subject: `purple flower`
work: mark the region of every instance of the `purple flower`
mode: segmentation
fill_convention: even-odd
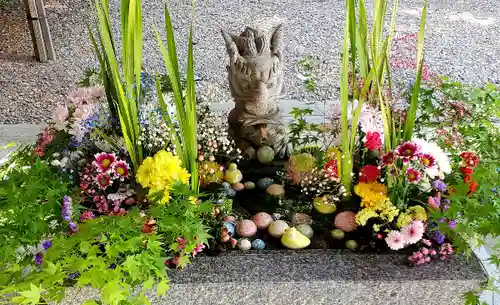
[[[111,269],[115,269],[117,265],[113,263],[108,267]]]
[[[43,254],[39,252],[39,253],[36,254],[34,260],[36,265],[41,265],[43,262]]]
[[[454,229],[453,230],[456,228],[456,224],[457,224],[456,220],[451,220],[448,225],[450,229]]]
[[[51,240],[45,240],[42,242],[42,246],[44,250],[48,250],[53,244]]]
[[[71,211],[71,204],[72,202],[71,197],[70,197],[66,195],[63,199],[63,202],[61,210],[61,215],[64,221],[70,221],[71,219],[72,212]]]
[[[445,235],[443,234],[438,230],[437,230],[433,232],[432,238],[437,242],[435,243],[441,244],[443,243],[445,239]]]
[[[68,227],[71,233],[74,233],[78,231],[78,228],[76,224],[72,222],[69,222]]]
[[[433,188],[438,191],[443,192],[446,190],[447,185],[441,180],[437,180],[433,182],[432,185]]]
[[[451,203],[449,199],[445,198],[444,200],[443,198],[444,209],[447,210],[448,210],[450,206],[450,202]]]

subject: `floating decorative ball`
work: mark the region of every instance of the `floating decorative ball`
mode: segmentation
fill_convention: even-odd
[[[282,185],[276,184],[271,184],[266,190],[267,193],[272,196],[279,197],[283,196],[285,192],[285,190]]]
[[[271,178],[265,177],[267,178],[260,178],[262,179],[258,180],[257,185],[260,189],[265,190],[272,184],[274,183],[274,180]]]
[[[220,185],[224,188],[222,189],[232,189],[232,188],[231,184],[227,182],[224,182]]]
[[[358,245],[356,241],[354,240],[347,240],[345,244],[346,248],[353,251],[357,249]]]
[[[253,222],[255,223],[258,229],[267,229],[272,222],[274,221],[271,215],[265,212],[259,212],[252,217]]]
[[[263,146],[259,148],[257,152],[257,157],[260,163],[265,164],[272,162],[275,156],[275,152],[274,151],[271,147],[267,146]]]
[[[310,226],[306,224],[300,224],[295,227],[300,233],[301,233],[305,236],[310,239],[313,236],[314,232],[311,226]]]
[[[252,190],[250,189],[255,189],[255,183],[250,181],[246,182],[244,184],[245,189]]]
[[[344,231],[343,231],[339,229],[335,229],[331,231],[331,234],[332,238],[339,240],[343,239],[345,236],[345,235]]]
[[[225,189],[224,192],[228,197],[232,197],[236,196],[236,191],[234,189],[230,188],[229,189]]]
[[[304,224],[308,224],[308,225],[312,224],[312,217],[306,214],[297,212],[292,214],[289,217],[293,225]]]
[[[330,214],[335,212],[337,208],[331,197],[332,196],[324,195],[326,196],[317,197],[314,199],[313,204],[314,207],[319,213],[324,214]]]
[[[226,228],[229,234],[231,234],[231,236],[235,234],[235,225],[233,223],[229,222],[224,222],[223,224],[223,228]]]
[[[236,222],[236,218],[233,216],[227,216],[225,217],[224,217],[223,221],[225,222],[229,222],[235,224]]]
[[[236,231],[239,236],[244,237],[250,237],[254,235],[257,231],[257,227],[255,223],[251,220],[242,220],[237,223],[236,227]]]
[[[247,251],[247,250],[251,249],[252,245],[250,241],[246,238],[243,238],[239,240],[237,245],[239,249],[243,251]]]
[[[285,230],[289,228],[288,224],[285,221],[281,220],[276,220],[269,225],[268,230],[269,234],[275,238],[280,238],[285,232]]]
[[[265,247],[265,243],[263,240],[259,239],[256,239],[251,242],[251,244],[252,248],[256,250],[263,250]]]
[[[231,238],[232,237],[228,234],[223,234],[221,237],[221,241],[224,242],[228,242]]]
[[[281,238],[281,241],[284,246],[290,249],[301,249],[306,247],[310,245],[310,241],[306,236],[301,233],[295,228],[291,227],[293,228],[288,228],[284,234]]]
[[[237,168],[237,165],[233,163],[231,163],[225,173],[224,179],[228,182],[228,183],[233,184],[237,183],[241,181],[243,177],[241,171],[240,172]]]
[[[351,211],[344,211],[336,215],[334,222],[335,227],[345,232],[351,232],[357,229],[357,224],[355,220],[355,213]]]
[[[240,191],[244,189],[245,188],[243,183],[239,182],[234,184],[233,183],[232,188],[236,191]]]

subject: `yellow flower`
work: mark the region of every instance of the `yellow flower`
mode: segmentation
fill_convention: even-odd
[[[392,222],[397,215],[399,214],[399,210],[393,205],[389,199],[384,199],[386,200],[379,201],[373,208],[380,213],[380,218],[385,221],[390,222]]]
[[[396,224],[398,228],[401,228],[407,226],[411,223],[412,219],[412,217],[407,213],[401,213],[398,218]]]
[[[147,157],[147,158],[143,160],[143,162],[139,168],[136,175],[137,181],[144,187],[149,187],[150,185],[150,175],[153,170],[155,166],[155,164],[153,158],[149,157]]]
[[[196,205],[198,202],[198,198],[197,198],[193,196],[189,196],[188,200],[189,200],[190,203]]]
[[[410,213],[410,214],[414,220],[423,221],[427,221],[427,214],[426,210],[422,206],[418,205],[410,207],[408,209]]]
[[[356,223],[362,226],[365,226],[368,220],[372,218],[375,218],[379,216],[375,211],[370,208],[364,208],[357,213],[355,217]]]
[[[325,158],[328,160],[335,160],[339,161],[337,163],[340,168],[340,163],[341,155],[339,149],[335,147],[329,147],[325,155]]]
[[[167,203],[170,199],[170,191],[174,183],[179,182],[186,184],[189,182],[190,175],[186,169],[182,168],[182,161],[171,153],[163,150],[156,153],[154,157],[149,157],[144,160],[137,172],[137,181],[144,187],[150,188],[149,193],[150,196],[156,195],[163,191],[163,195],[160,201],[162,204]]]
[[[387,199],[387,189],[386,185],[376,182],[364,183],[366,182],[362,182],[355,186],[354,190],[356,194],[362,198],[361,205],[365,207],[370,207],[375,205],[381,201]]]
[[[373,231],[375,232],[379,232],[380,230],[380,225],[377,224],[373,224]]]

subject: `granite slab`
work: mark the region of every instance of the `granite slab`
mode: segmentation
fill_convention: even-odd
[[[190,265],[183,270],[176,270],[169,273],[171,284],[166,296],[158,297],[153,292],[149,294],[151,304],[165,305],[224,304],[246,305],[255,304],[277,305],[286,304],[357,304],[361,305],[414,304],[445,305],[464,304],[463,293],[476,289],[487,279],[480,261],[474,256],[467,260],[462,256],[456,256],[446,261],[440,261],[415,268],[405,265],[405,254],[358,254],[343,250],[303,250],[299,251],[279,250],[271,251],[251,251],[246,253],[232,251],[213,257],[205,256],[199,257]],[[98,297],[97,291],[87,288],[72,290],[63,304],[79,304],[88,299]]]

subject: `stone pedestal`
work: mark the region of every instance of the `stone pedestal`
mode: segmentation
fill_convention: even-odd
[[[307,250],[295,251],[285,250],[283,251],[252,251],[245,253],[234,251],[215,257],[200,257],[183,271],[176,271],[171,274],[171,285],[165,297],[150,296],[150,304],[161,305],[213,305],[220,304],[257,305],[333,304],[366,305],[415,304],[438,305],[464,305],[463,293],[477,289],[486,279],[482,266],[475,256],[468,260],[459,256],[447,261],[441,261],[414,268],[405,266],[405,255],[356,254],[345,250]],[[89,298],[92,293],[83,289],[77,295],[69,296],[74,302],[65,304],[79,304],[85,299]]]

